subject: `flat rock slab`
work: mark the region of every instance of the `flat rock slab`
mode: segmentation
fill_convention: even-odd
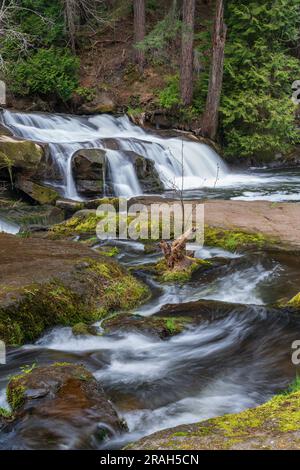
[[[22,238],[7,234],[1,233],[0,236],[0,301],[6,291],[17,290],[27,285],[38,282],[45,282],[54,277],[60,278],[69,273],[78,262],[84,258],[95,259],[102,259],[99,255],[89,248],[81,244],[70,241],[54,241],[46,239],[36,238]]]
[[[197,203],[204,204],[205,216],[205,224],[225,229],[237,229],[251,233],[260,233],[266,236],[274,238],[289,247],[300,249],[300,203],[274,203],[266,201],[242,201],[220,200],[190,200],[186,203]],[[180,202],[173,199],[156,196],[143,196],[133,198],[129,201],[129,205],[136,203],[140,203],[146,205],[164,203],[171,204]]]
[[[276,238],[281,242],[290,246],[300,248],[300,203],[273,203],[265,201],[231,201],[216,200],[212,201],[205,201],[205,224],[228,229],[238,228],[246,232],[261,233],[264,235]]]

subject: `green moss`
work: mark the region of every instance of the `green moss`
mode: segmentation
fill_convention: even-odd
[[[30,192],[28,193],[33,199],[37,201],[41,204],[54,204],[59,197],[59,194],[54,189],[47,187],[41,185],[33,182],[30,182],[31,188]]]
[[[12,417],[13,415],[11,411],[7,409],[0,407],[0,418],[3,418],[8,419]]]
[[[259,233],[255,234],[245,232],[236,230],[225,230],[220,228],[205,226],[205,246],[218,247],[225,249],[229,251],[235,251],[244,248],[254,247],[258,248],[262,248],[275,242],[267,237]]]
[[[160,261],[155,265],[154,269],[160,281],[166,283],[170,282],[183,283],[189,281],[192,277],[193,273],[194,273],[201,268],[208,267],[212,265],[209,261],[193,258],[191,258],[192,262],[190,265],[181,269],[176,269],[170,270],[167,265],[166,261],[164,259]]]
[[[299,293],[293,297],[287,304],[287,306],[289,306],[295,308],[300,309],[300,293]]]
[[[104,256],[113,257],[119,254],[120,251],[119,250],[117,247],[113,247],[107,246],[109,247],[102,247],[96,250],[100,253],[100,254]]]
[[[75,324],[72,329],[72,333],[76,336],[84,335],[88,335],[90,334],[90,330],[88,325],[84,323],[80,322],[80,323]]]
[[[282,432],[299,430],[300,416],[300,391],[287,395],[278,395],[266,403],[256,408],[246,410],[240,413],[227,415],[211,419],[205,423],[209,424],[210,433],[221,430],[225,437],[237,437],[251,435],[252,430],[256,429],[278,431]],[[201,423],[198,428],[201,432]]]
[[[0,307],[0,338],[8,344],[17,345],[33,341],[39,337],[45,329],[57,325],[73,326],[78,323],[85,323],[90,324],[102,319],[110,312],[117,310],[127,310],[134,307],[143,301],[151,293],[147,287],[128,273],[117,264],[109,260],[105,263],[91,259],[85,260],[87,267],[75,273],[69,285],[65,284],[60,280],[53,280],[47,283],[28,286],[20,292],[20,300],[4,307]]]
[[[51,367],[60,367],[73,366],[73,364],[68,362],[56,362],[52,364]]]
[[[13,412],[19,411],[17,410],[22,407],[25,402],[25,394],[26,388],[22,385],[14,385],[15,381],[19,380],[19,377],[12,379],[7,389],[7,400]]]

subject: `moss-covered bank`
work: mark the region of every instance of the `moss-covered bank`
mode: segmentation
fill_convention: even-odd
[[[230,230],[226,230],[221,228],[209,226],[205,226],[204,237],[205,245],[212,247],[219,247],[229,251],[234,251],[242,249],[253,248],[264,248],[273,244],[275,241],[261,233],[249,233],[239,230],[234,229]]]
[[[0,304],[0,338],[8,344],[16,345],[32,341],[39,337],[46,328],[56,325],[74,325],[80,322],[92,323],[105,317],[109,312],[122,310],[122,311],[131,309],[149,295],[148,288],[136,279],[117,264],[106,258],[100,261],[87,258],[76,264],[70,273],[63,279],[54,278],[47,283],[35,283],[22,288],[15,299],[10,299],[9,303]]]
[[[256,408],[246,410],[240,413],[226,415],[195,424],[180,426],[158,432],[128,446],[131,449],[149,449],[153,450],[162,449],[202,450],[207,449],[213,450],[240,449],[299,449],[300,435],[300,390],[290,394],[278,395],[266,403]]]

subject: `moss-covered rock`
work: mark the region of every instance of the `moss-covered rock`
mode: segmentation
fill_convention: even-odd
[[[290,394],[278,395],[263,405],[256,408],[246,410],[240,413],[226,415],[195,424],[180,426],[158,432],[128,446],[129,450],[148,449],[154,450],[158,449],[191,450],[224,450],[228,449],[241,450],[250,449],[254,450],[259,449],[298,449],[300,437],[300,390]]]
[[[97,333],[97,329],[95,326],[80,322],[81,323],[77,323],[72,327],[72,331],[73,335],[78,336],[95,335],[96,337]]]
[[[7,388],[7,397],[13,412],[13,418],[8,421],[6,428],[6,432],[12,431],[12,440],[7,442],[7,448],[38,449],[49,448],[53,449],[70,448],[76,449],[95,448],[105,440],[113,435],[122,433],[127,430],[126,424],[119,416],[100,385],[89,371],[81,365],[65,363],[55,363],[45,367],[37,367],[23,368],[21,373],[11,378]]]
[[[263,248],[273,244],[274,240],[260,233],[248,233],[238,230],[228,230],[222,229],[217,227],[205,226],[204,239],[206,246],[215,247],[219,247],[229,251],[234,251],[247,248]]]
[[[35,201],[41,204],[55,204],[56,200],[60,197],[58,192],[52,188],[43,185],[35,182],[31,180],[24,176],[19,176],[17,179],[16,186],[22,191],[29,196]]]
[[[190,258],[192,262],[188,265],[183,267],[178,267],[176,266],[172,269],[168,268],[166,261],[164,259],[158,262],[154,267],[154,271],[158,277],[159,282],[170,283],[174,282],[179,283],[183,283],[189,281],[192,277],[195,272],[209,267],[211,266],[211,262],[202,259]]]
[[[287,302],[287,306],[290,307],[300,310],[300,293],[299,293],[296,295],[291,299]]]
[[[57,325],[65,325],[72,326],[81,322],[89,324],[101,319],[110,313],[116,311],[126,311],[136,306],[151,294],[149,289],[119,265],[107,257],[103,257],[88,248],[76,243],[61,242],[57,244],[48,240],[32,239],[18,239],[17,237],[0,235],[0,241],[8,248],[7,257],[3,259],[2,271],[3,281],[0,287],[0,339],[9,344],[20,344],[33,341],[41,335],[46,328]],[[25,271],[21,269],[23,261]]]
[[[19,140],[12,137],[0,135],[0,168],[9,167],[32,171],[37,169],[43,155],[43,151],[42,147],[35,143],[30,141]]]
[[[166,339],[172,336],[179,334],[191,323],[191,319],[186,317],[169,317],[155,316],[155,315],[148,317],[137,315],[120,314],[107,319],[102,323],[105,333],[126,332],[137,332],[148,335],[157,337],[161,339]]]
[[[0,216],[20,226],[22,231],[27,231],[35,228],[36,227],[45,227],[62,222],[64,219],[64,212],[60,209],[51,205],[32,205],[22,202],[13,200],[5,205],[1,199]]]

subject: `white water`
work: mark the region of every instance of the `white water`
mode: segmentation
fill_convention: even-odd
[[[14,113],[4,109],[0,118],[16,135],[24,138],[49,144],[51,155],[64,178],[64,196],[73,199],[79,199],[72,175],[72,157],[77,150],[84,148],[105,148],[104,138],[112,138],[118,141],[120,151],[108,150],[107,154],[116,195],[123,196],[133,196],[143,193],[134,170],[133,164],[122,155],[122,150],[131,150],[154,161],[157,169],[166,189],[172,189],[176,187],[187,189],[207,187],[213,187],[219,181],[226,180],[227,172],[226,166],[219,156],[211,148],[204,144],[182,140],[178,138],[171,138],[165,139],[153,134],[148,133],[131,123],[127,116],[115,117],[109,115],[87,116],[80,117],[64,115]],[[182,153],[184,157],[182,166]]]
[[[246,315],[237,318],[234,314],[212,324],[206,323],[165,341],[137,333],[98,337],[74,337],[70,328],[56,328],[41,338],[35,346],[26,346],[30,350],[41,347],[50,350],[71,352],[79,354],[90,351],[95,358],[98,350],[99,365],[94,372],[95,377],[108,389],[125,390],[140,397],[146,405],[151,396],[151,404],[132,411],[122,412],[130,431],[130,440],[134,440],[141,436],[161,429],[206,419],[218,415],[237,412],[256,405],[266,399],[262,384],[257,385],[257,378],[246,363],[242,368],[239,362],[233,363],[229,371],[226,367],[215,375],[208,374],[207,364],[213,367],[214,361],[218,362],[219,358],[226,357],[235,345],[242,345],[244,340],[253,332],[253,315],[258,322],[264,318],[264,314],[253,313],[250,318]],[[260,367],[266,371],[273,360],[264,356],[261,351],[257,351],[256,361],[260,363]],[[128,441],[128,436],[117,437],[119,443]],[[159,396],[168,396],[165,405]],[[101,357],[106,357],[102,366]]]

